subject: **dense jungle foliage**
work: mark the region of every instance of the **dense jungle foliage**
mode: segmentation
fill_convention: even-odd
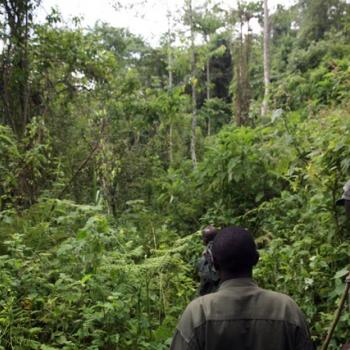
[[[93,28],[82,28],[78,20],[68,25],[62,22],[59,12],[53,10],[44,23],[34,21],[39,2],[34,0],[1,0],[0,153],[0,349],[90,349],[149,349],[158,350],[167,349],[179,317],[187,303],[195,297],[198,284],[196,262],[202,251],[199,229],[209,224],[221,227],[233,224],[250,228],[260,249],[261,259],[254,276],[262,287],[286,293],[295,299],[306,315],[315,345],[320,346],[330,325],[344,287],[344,279],[349,267],[350,245],[350,223],[335,202],[341,195],[343,184],[350,176],[350,3],[342,0],[299,0],[290,9],[279,6],[270,16],[270,78],[267,113],[260,112],[264,97],[263,32],[250,30],[250,20],[264,21],[262,2],[240,2],[234,8],[224,9],[207,1],[192,8],[187,0],[181,12],[182,31],[168,30],[157,48],[125,29],[98,22]],[[330,348],[337,349],[350,338],[350,314],[347,309],[342,315]]]

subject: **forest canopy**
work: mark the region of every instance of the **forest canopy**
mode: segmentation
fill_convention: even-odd
[[[153,46],[130,30],[99,22],[87,29],[77,21],[67,25],[55,9],[40,23],[35,20],[40,0],[0,0],[0,6],[0,292],[0,349],[74,350],[79,349],[162,350],[168,348],[179,316],[188,302],[195,297],[198,284],[196,263],[202,251],[199,229],[211,224],[218,228],[233,225],[247,227],[254,235],[261,258],[254,275],[260,286],[289,294],[305,312],[315,346],[320,346],[333,319],[349,268],[350,244],[350,226],[343,209],[335,204],[350,173],[350,3],[344,0],[299,0],[291,7],[278,6],[270,12],[263,1],[238,1],[227,7],[205,0],[195,6],[191,0],[184,0],[180,15],[168,13],[169,19],[181,21],[181,31],[169,26],[158,46]],[[338,349],[350,339],[350,313],[344,310],[329,349]],[[253,23],[260,25],[262,30],[253,30]]]

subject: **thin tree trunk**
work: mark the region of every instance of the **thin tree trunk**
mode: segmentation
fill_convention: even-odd
[[[210,66],[210,57],[208,57],[206,64],[206,71],[207,87],[206,91],[207,95],[207,100],[210,100],[211,96],[211,85]],[[207,132],[209,137],[211,134],[211,119],[209,114],[208,116],[208,130]]]
[[[169,94],[172,90],[173,86],[173,82],[172,61],[171,40],[171,28],[170,21],[171,15],[169,10],[167,15],[168,17],[168,88]],[[169,162],[171,166],[173,163],[173,126],[172,117],[170,114],[169,127]]]
[[[173,132],[173,126],[172,122],[170,122],[169,131],[169,159],[170,167],[173,163]]]
[[[192,114],[191,137],[191,144],[190,148],[192,161],[194,168],[197,164],[196,149],[196,137],[197,115],[197,107],[196,84],[196,64],[195,57],[194,34],[193,20],[192,5],[192,0],[187,0],[188,8],[188,12],[190,24],[191,40],[191,71],[192,93]]]
[[[238,126],[242,125],[243,123],[243,99],[242,97],[243,93],[242,88],[243,90],[243,75],[242,77],[244,60],[243,55],[243,20],[241,16],[240,21],[240,30],[239,51],[239,55],[236,74],[237,76],[236,100],[236,114],[237,112],[236,121]]]
[[[7,44],[7,50],[3,52],[2,59],[2,70],[3,74],[2,79],[3,89],[1,94],[2,96],[4,109],[3,110],[3,121],[11,126],[12,130],[16,133],[16,126],[15,119],[13,116],[14,113],[11,113],[10,102],[10,88],[9,84],[10,76],[10,63],[9,65],[11,47],[10,43],[6,43],[4,38],[4,48]]]
[[[207,88],[206,90],[207,94],[206,95],[208,101],[211,97],[211,91],[210,86],[211,82],[210,73],[210,58],[208,58],[206,65],[206,72],[207,84]]]
[[[25,13],[25,37],[24,48],[23,67],[23,71],[26,76],[26,77],[23,88],[23,103],[22,101],[23,106],[22,109],[23,119],[22,123],[23,127],[23,133],[29,120],[29,97],[30,93],[29,76],[29,56],[28,51],[29,29],[29,23],[28,4],[26,4]]]
[[[250,27],[249,19],[247,23],[248,27],[248,32],[245,37],[245,41],[244,46],[245,50],[244,55],[243,70],[242,74],[243,96],[243,124],[247,123],[249,115],[250,107],[251,96],[250,73],[249,71],[251,54],[252,40],[252,31]]]
[[[261,112],[262,116],[266,115],[268,111],[268,99],[269,95],[270,75],[270,30],[268,2],[268,0],[264,0],[264,89],[265,87],[264,96],[264,100],[263,100]]]

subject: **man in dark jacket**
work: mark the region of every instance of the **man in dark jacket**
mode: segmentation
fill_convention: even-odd
[[[336,201],[336,205],[343,206],[344,206],[347,215],[350,219],[350,180],[346,182],[346,183],[343,187],[344,192],[343,193],[342,198]]]
[[[344,206],[345,211],[348,218],[350,219],[350,180],[348,180],[343,187],[343,193],[342,197],[338,200],[336,201],[336,205],[343,206]],[[342,346],[342,350],[350,350],[350,341]]]
[[[202,255],[198,262],[198,271],[200,278],[200,284],[198,292],[200,296],[217,291],[220,282],[218,274],[214,266],[213,262],[212,249],[213,241],[217,233],[216,227],[210,225],[203,229],[202,234],[203,243],[206,247],[204,250]]]
[[[221,230],[215,237],[212,249],[215,267],[219,272],[221,283],[219,291],[198,298],[191,302],[185,310],[177,327],[171,346],[171,350],[230,350],[234,349],[265,350],[312,350],[313,346],[303,314],[293,300],[286,295],[262,289],[258,287],[252,278],[252,268],[258,261],[259,257],[253,237],[247,230],[237,227],[229,227]]]

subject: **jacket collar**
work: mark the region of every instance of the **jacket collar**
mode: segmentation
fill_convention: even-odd
[[[233,278],[235,279],[230,279],[225,281],[220,285],[219,290],[220,290],[237,287],[258,287],[255,281],[251,278]]]

